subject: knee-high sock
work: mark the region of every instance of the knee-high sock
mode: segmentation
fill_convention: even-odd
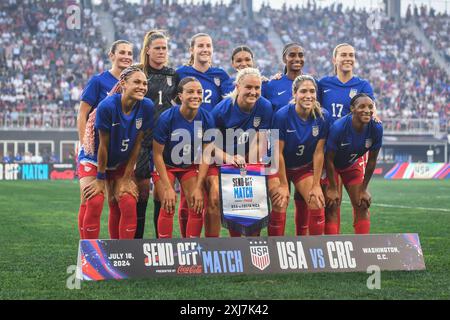
[[[157,238],[159,237],[158,230],[158,220],[160,213],[161,206],[161,202],[156,200],[154,200],[154,219],[155,237]]]
[[[100,231],[100,219],[103,207],[104,198],[104,194],[98,194],[90,199],[86,201],[86,211],[83,223],[83,227],[84,239],[98,239]]]
[[[128,194],[124,194],[119,200],[119,206],[121,214],[119,226],[119,239],[134,239],[136,228],[137,215],[136,212],[136,199],[132,196]]]
[[[231,237],[240,237],[241,235],[242,234],[233,230],[229,229],[230,238]]]
[[[298,197],[300,198],[295,198],[295,217],[296,235],[307,235],[308,233],[309,219],[309,214],[308,207],[306,203],[302,197]]]
[[[115,200],[111,200],[113,201],[109,201],[109,210],[108,227],[111,240],[112,239],[119,239],[119,227],[121,214],[118,202]]]
[[[82,204],[80,204],[78,216],[78,227],[80,238],[81,239],[85,238],[84,237],[84,233],[83,228],[84,219],[86,211],[86,203]]]
[[[368,211],[368,217],[365,219],[361,219],[358,221],[356,221],[356,218],[355,209],[353,209],[353,213],[354,221],[353,225],[355,234],[369,234],[370,232],[370,211]]]
[[[269,236],[280,236],[284,235],[285,227],[286,216],[286,212],[278,212],[273,210],[270,214],[269,220],[268,233]]]
[[[144,234],[145,223],[146,215],[146,211],[148,200],[141,200],[137,202],[137,224],[135,236],[135,239],[142,239]]]
[[[333,235],[338,234],[338,227],[339,229],[337,222],[331,222],[329,221],[325,223],[325,234],[328,235]]]
[[[197,214],[193,209],[189,209],[188,212],[188,219],[186,229],[186,236],[187,238],[200,237],[203,225],[203,215],[201,214]]]
[[[184,194],[184,193],[181,187],[180,194],[180,202],[178,210],[178,215],[180,232],[182,237],[185,238],[186,236],[186,230],[188,221],[189,211],[187,201]]]
[[[309,209],[309,234],[312,235],[323,235],[325,226],[325,210],[326,209],[323,208],[319,209]]]
[[[173,228],[173,213],[171,216],[164,208],[160,208],[159,212],[159,216],[157,224],[158,225],[157,230],[158,228],[158,238],[172,238]]]

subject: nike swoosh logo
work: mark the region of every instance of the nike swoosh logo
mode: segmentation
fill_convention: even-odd
[[[87,228],[86,231],[89,232],[93,232],[97,230],[96,228],[92,229]]]
[[[137,229],[126,229],[126,232],[133,232]]]
[[[290,133],[297,131],[295,130],[289,130],[288,128],[287,132]]]
[[[112,125],[113,127],[121,124],[119,123],[113,123]]]
[[[330,89],[326,89],[328,90],[324,90],[324,94],[325,93],[332,90]]]
[[[341,146],[346,146],[351,144],[349,143],[344,143],[346,144],[341,143]]]
[[[281,95],[287,91],[285,90],[286,91],[278,92],[278,95]]]

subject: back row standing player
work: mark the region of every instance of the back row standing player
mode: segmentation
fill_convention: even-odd
[[[77,120],[78,133],[79,137],[80,145],[83,143],[87,122],[89,115],[108,94],[118,82],[121,72],[132,64],[133,56],[133,47],[130,42],[123,40],[118,40],[113,43],[109,51],[109,58],[112,64],[111,69],[92,77],[88,82],[82,93],[80,107]],[[89,162],[79,161],[78,166],[78,174],[80,186],[80,205],[78,219],[80,238],[84,238],[84,225],[90,221],[85,221],[87,211],[96,211],[99,204],[103,207],[103,203],[97,204],[91,201],[87,201],[83,194],[83,189],[95,180],[95,174],[93,174],[92,166],[97,167],[97,161]],[[120,211],[118,204],[110,194],[108,194],[110,213],[112,212],[120,215]],[[84,149],[80,147],[78,159],[84,159]],[[92,230],[90,237],[95,236],[100,230]]]
[[[153,123],[156,124],[159,117],[164,111],[172,107],[172,102],[176,95],[176,89],[179,81],[178,76],[173,68],[167,67],[168,59],[168,39],[161,30],[151,30],[145,35],[140,55],[140,62],[142,66],[148,82],[148,89],[146,97],[152,100],[154,104],[154,116]],[[136,239],[143,238],[145,223],[146,210],[148,201],[151,173],[153,168],[152,149],[152,133],[149,129],[145,133],[135,171],[135,175],[139,192],[139,199],[137,203],[137,227],[135,237]],[[156,237],[158,237],[158,218],[161,204],[155,184],[154,197],[154,224]]]
[[[318,95],[318,99],[322,107],[328,111],[330,115],[330,123],[332,124],[338,119],[345,116],[350,113],[350,103],[353,97],[360,93],[365,93],[373,100],[375,100],[372,88],[368,81],[355,76],[353,72],[356,61],[356,55],[354,47],[345,42],[336,46],[333,52],[334,75],[325,77],[320,80],[318,84],[319,90]],[[340,206],[334,206],[333,208],[327,207],[326,213],[325,234],[340,234]],[[339,194],[340,200],[342,199],[342,181],[337,175],[334,177]],[[365,161],[361,158],[357,162],[363,166]],[[328,193],[326,184],[324,187],[324,194]]]
[[[230,91],[229,84],[229,76],[222,68],[212,67],[213,49],[213,44],[212,39],[207,33],[198,33],[191,38],[189,47],[190,57],[188,64],[177,69],[180,80],[186,77],[193,77],[200,81],[203,91],[203,103],[200,105],[210,113],[221,100],[223,96]],[[217,167],[211,166],[205,180],[205,187],[208,193],[207,203],[205,217],[205,237],[219,237],[221,226],[219,204],[219,199],[214,195],[218,195],[218,179],[214,179],[218,174]],[[181,194],[179,212],[181,233],[184,238],[186,235],[186,224],[188,213],[188,207],[183,192]]]

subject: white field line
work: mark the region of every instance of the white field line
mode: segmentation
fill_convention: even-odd
[[[379,203],[373,203],[372,202],[371,207],[376,206],[380,207],[393,208],[412,209],[426,210],[429,211],[435,211],[450,212],[450,209],[440,208],[433,208],[423,207],[419,207],[413,206],[415,207],[410,206],[396,205],[385,204]],[[343,203],[350,204],[350,201],[342,201]]]

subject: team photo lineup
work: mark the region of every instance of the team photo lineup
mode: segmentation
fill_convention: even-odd
[[[251,300],[268,305],[270,316],[279,312],[271,303],[311,299],[358,300],[449,299],[450,188],[450,0],[60,0],[4,0],[0,5],[0,194],[1,209],[0,300],[20,299],[117,300],[173,300],[174,308],[166,307],[168,318],[194,318],[212,300],[245,305]]]
[[[288,43],[280,54],[285,66],[283,72],[265,78],[257,68],[253,51],[244,44],[233,49],[230,62],[236,73],[230,77],[221,67],[212,65],[215,41],[206,33],[195,34],[189,41],[190,60],[176,69],[167,66],[170,47],[170,37],[162,30],[152,30],[146,33],[141,50],[139,63],[133,64],[133,44],[124,40],[115,41],[109,50],[112,68],[91,78],[84,88],[77,121],[80,144],[78,159],[81,199],[78,220],[80,239],[97,239],[100,231],[100,217],[106,199],[109,208],[108,229],[111,240],[149,237],[151,231],[145,230],[146,210],[150,192],[150,178],[154,186],[154,233],[157,238],[172,238],[176,204],[175,179],[180,183],[179,225],[181,237],[200,237],[204,228],[204,237],[219,237],[221,226],[219,187],[219,166],[225,164],[244,169],[249,163],[266,165],[270,154],[278,154],[277,169],[266,178],[271,205],[267,231],[268,236],[285,236],[286,212],[290,197],[294,197],[296,235],[339,234],[343,185],[352,201],[355,234],[370,233],[370,213],[371,195],[368,188],[382,143],[383,130],[381,121],[377,118],[373,90],[369,82],[354,75],[357,49],[348,43],[337,44],[330,56],[334,66],[334,73],[319,80],[302,72],[305,62],[305,51],[300,43]],[[231,228],[228,233],[233,237],[246,235],[259,236],[261,230],[253,230],[250,234]],[[177,130],[184,130],[190,134],[189,140],[176,139]],[[208,129],[219,132],[224,141],[219,145],[213,135],[207,134]],[[181,144],[178,154],[173,152]],[[257,133],[250,136],[249,129]]]

